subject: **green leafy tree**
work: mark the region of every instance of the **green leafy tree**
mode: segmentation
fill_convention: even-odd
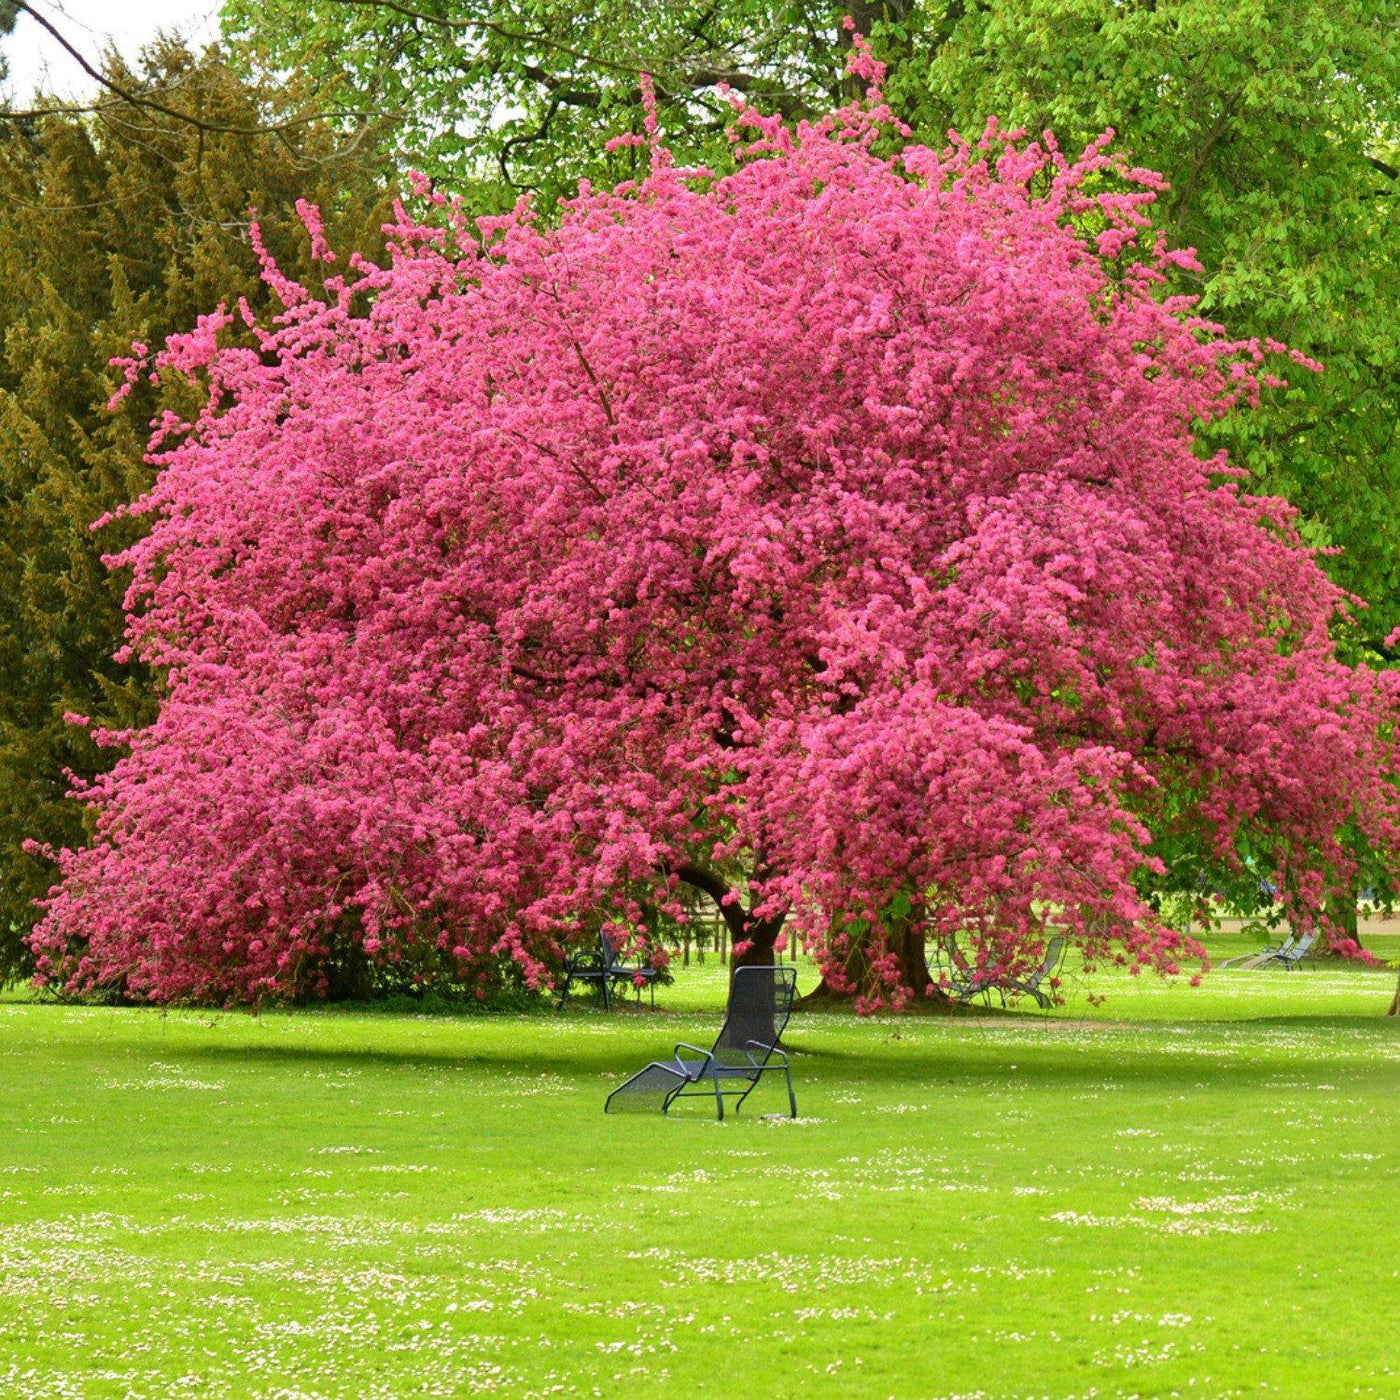
[[[1361,637],[1376,645],[1400,622],[1400,395],[1400,226],[1395,217],[1400,185],[1400,58],[1394,8],[1372,0],[1149,0],[1106,6],[1095,0],[998,0],[967,6],[944,44],[912,53],[896,76],[903,107],[922,126],[945,122],[968,129],[994,112],[1007,124],[1052,130],[1067,148],[1113,126],[1142,163],[1162,171],[1173,181],[1162,212],[1176,243],[1196,247],[1206,270],[1187,284],[1231,330],[1282,339],[1324,363],[1323,374],[1295,374],[1260,413],[1233,428],[1229,444],[1236,459],[1302,510],[1313,542],[1342,549],[1329,563],[1335,578],[1373,604],[1361,622]]]
[[[154,678],[113,659],[122,643],[121,580],[109,574],[100,557],[129,539],[133,524],[120,521],[94,536],[89,523],[146,490],[151,476],[142,459],[149,420],[162,409],[180,409],[181,390],[143,383],[112,413],[105,406],[121,376],[107,364],[137,341],[155,344],[221,302],[267,300],[249,238],[250,207],[260,211],[265,238],[290,271],[310,276],[311,260],[293,205],[300,196],[321,202],[338,248],[375,250],[382,216],[368,137],[349,143],[320,124],[299,122],[286,91],[248,86],[214,51],[198,58],[175,44],[152,49],[139,73],[112,66],[105,76],[141,101],[149,98],[171,111],[110,98],[91,111],[0,122],[0,173],[7,195],[0,207],[0,984],[29,970],[25,935],[52,877],[52,865],[23,843],[75,846],[85,838],[82,809],[67,797],[66,770],[91,776],[110,754],[62,718],[66,711],[133,725],[152,713]]]
[[[843,59],[849,40],[839,21],[845,9],[817,0],[721,0],[717,3],[638,4],[633,0],[241,0],[227,0],[222,11],[225,32],[255,70],[274,72],[300,66],[319,78],[327,110],[360,110],[368,100],[395,115],[399,148],[414,164],[481,206],[508,206],[526,189],[550,199],[573,194],[581,178],[615,183],[637,170],[637,148],[605,152],[609,137],[641,129],[640,73],[653,74],[668,142],[681,161],[702,160],[723,150],[731,107],[720,88],[724,84],[761,106],[793,117],[828,109],[843,87]]]
[[[18,18],[19,12],[18,7],[14,0],[0,0],[0,37],[9,35],[13,30]],[[9,70],[8,60],[0,52],[0,79],[6,78]]]
[[[1113,126],[1138,160],[1170,177],[1162,221],[1177,244],[1196,247],[1204,270],[1181,285],[1233,331],[1278,339],[1322,362],[1322,373],[1291,373],[1288,386],[1268,394],[1262,409],[1203,438],[1252,471],[1263,490],[1285,496],[1300,510],[1305,539],[1334,552],[1324,561],[1335,580],[1370,603],[1343,632],[1354,653],[1393,663],[1386,638],[1400,622],[1400,344],[1400,49],[1394,8],[1380,0],[1140,0],[1109,6],[1090,0],[995,0],[945,9],[956,21],[935,44],[915,35],[893,81],[898,101],[915,125],[975,128],[992,112],[1009,125],[1052,130],[1068,149]],[[1177,884],[1204,890],[1216,882],[1194,841],[1164,832],[1162,853]],[[1244,879],[1224,893],[1239,907],[1268,900],[1265,885]],[[1389,887],[1384,861],[1360,849],[1368,883],[1384,898]],[[1331,912],[1356,935],[1355,901],[1342,899]]]

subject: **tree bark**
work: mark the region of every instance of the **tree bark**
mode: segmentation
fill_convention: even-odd
[[[732,970],[745,966],[763,966],[772,965],[774,961],[776,940],[784,922],[784,918],[756,920],[746,916],[742,939],[735,937],[731,939],[731,949],[734,942],[745,942],[749,945],[742,954],[731,953],[730,964]]]
[[[783,926],[785,915],[765,919],[755,918],[742,904],[725,880],[717,874],[698,866],[683,864],[674,869],[679,879],[709,896],[719,909],[729,936],[731,972],[741,966],[769,965],[773,963],[776,940]],[[744,948],[739,954],[732,951],[736,945]]]
[[[1387,1015],[1393,1017],[1400,1017],[1400,979],[1398,979],[1396,992],[1389,1009]]]
[[[914,990],[916,996],[907,1009],[946,1013],[958,1007],[933,981],[927,962],[925,935],[913,933],[906,928],[897,928],[889,932],[889,943],[897,954],[902,982]],[[824,977],[818,987],[798,1001],[800,1007],[818,1007],[852,1003],[857,996],[874,994],[882,990],[870,969],[867,944],[858,940],[848,952],[843,969],[844,981],[853,989],[848,992],[838,991]]]

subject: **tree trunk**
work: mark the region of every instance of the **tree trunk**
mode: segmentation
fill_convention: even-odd
[[[1398,979],[1396,992],[1389,1009],[1387,1015],[1393,1017],[1400,1017],[1400,979]]]
[[[933,982],[927,962],[925,936],[911,933],[906,927],[890,930],[888,940],[897,955],[902,982],[914,990],[916,996],[907,1009],[941,1012],[949,1012],[958,1006]],[[862,941],[856,941],[848,952],[843,969],[845,983],[853,989],[848,992],[837,991],[824,977],[815,990],[800,999],[799,1006],[812,1008],[853,1003],[857,996],[875,994],[884,990],[876,981],[869,967],[868,946]]]
[[[748,947],[740,954],[731,953],[730,963],[731,971],[743,966],[765,966],[774,964],[775,944],[784,922],[783,918],[756,920],[745,914],[741,935],[731,928],[732,943],[747,943]]]
[[[901,24],[905,23],[913,9],[912,0],[851,0],[844,9],[854,22],[854,30],[842,33],[845,48],[850,49],[854,33],[867,39],[871,38],[878,24],[885,21]],[[866,83],[847,75],[842,85],[845,96],[849,99],[859,99],[865,97]],[[951,13],[944,26],[950,33],[963,9],[962,0],[955,0],[949,7]],[[892,65],[897,68],[907,49],[907,43],[896,53],[886,53],[886,60],[894,60]],[[888,40],[883,47],[889,49]]]
[[[719,946],[722,959],[724,954],[723,934],[727,933],[731,949],[729,961],[732,971],[742,966],[769,965],[773,963],[776,939],[782,928],[785,915],[764,919],[756,918],[746,910],[722,877],[701,867],[685,864],[676,868],[676,873],[682,881],[707,894],[719,909],[723,921]],[[735,946],[742,947],[742,952],[732,952]]]

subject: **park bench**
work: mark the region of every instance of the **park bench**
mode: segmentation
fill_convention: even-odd
[[[709,1051],[683,1042],[676,1044],[672,1060],[652,1062],[611,1092],[605,1103],[605,1112],[650,1111],[659,1107],[664,1116],[679,1096],[714,1096],[719,1121],[724,1119],[724,1097],[736,1095],[735,1114],[765,1073],[781,1070],[786,1078],[791,1117],[798,1116],[788,1056],[779,1043],[795,1002],[796,968],[747,965],[733,972],[725,1022]]]
[[[600,932],[597,950],[565,957],[563,966],[564,978],[559,1006],[563,1007],[575,982],[598,985],[605,1009],[610,1009],[614,984],[621,983],[633,989],[639,1003],[643,984],[650,990],[651,1004],[655,1005],[654,988],[659,969],[641,964],[628,964],[619,957],[616,949],[606,933]]]

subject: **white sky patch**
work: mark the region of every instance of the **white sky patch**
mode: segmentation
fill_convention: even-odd
[[[135,63],[141,49],[163,31],[177,34],[199,45],[216,37],[218,0],[29,0],[35,9],[44,15],[94,67],[100,67],[102,53],[114,45],[128,61]],[[0,91],[16,105],[26,105],[38,91],[69,101],[91,99],[95,86],[72,56],[28,14],[21,14],[12,34],[0,40],[0,48],[9,64],[9,76]]]

